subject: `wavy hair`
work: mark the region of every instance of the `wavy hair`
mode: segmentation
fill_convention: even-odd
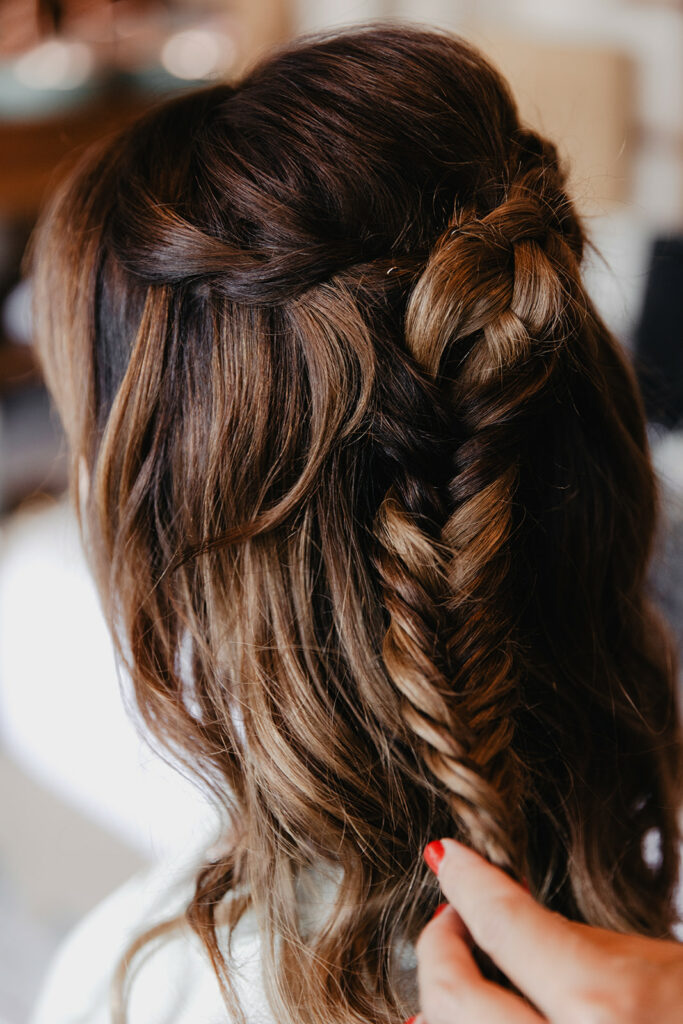
[[[396,949],[415,940],[439,898],[420,855],[427,840],[453,833],[517,877],[525,875],[538,899],[573,919],[652,936],[670,935],[677,870],[681,755],[671,646],[646,593],[646,573],[656,519],[656,494],[640,398],[629,363],[588,299],[579,271],[585,240],[554,145],[521,125],[506,83],[478,52],[449,35],[387,25],[298,41],[260,65],[237,85],[221,84],[168,101],[87,157],[53,198],[35,237],[36,322],[40,354],[70,440],[74,487],[101,592],[146,728],[200,777],[224,817],[226,846],[200,869],[186,917],[205,945],[229,1005],[240,1015],[214,916],[225,896],[229,931],[251,905],[260,924],[267,995],[279,1024],[396,1024],[415,1010],[395,981]],[[338,872],[337,898],[322,923],[303,925],[296,890],[309,867],[323,864]],[[86,465],[91,483],[79,496],[77,466]],[[644,854],[654,836],[658,857]]]

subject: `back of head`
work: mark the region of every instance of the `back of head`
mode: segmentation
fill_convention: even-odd
[[[212,790],[229,823],[227,850],[201,873],[189,914],[221,973],[213,906],[231,888],[246,895],[232,903],[232,922],[251,901],[262,922],[278,1021],[330,1023],[403,1020],[408,1011],[391,979],[398,939],[414,940],[438,899],[419,854],[429,839],[455,833],[516,875],[526,875],[539,898],[572,918],[654,935],[669,933],[677,865],[678,738],[671,654],[643,589],[655,518],[655,492],[641,405],[630,368],[591,305],[580,280],[583,234],[552,145],[521,125],[506,85],[480,55],[453,37],[404,28],[378,27],[300,42],[259,67],[237,86],[219,85],[167,103],[87,159],[54,199],[35,240],[38,333],[45,369],[67,428],[75,464],[86,464],[91,486],[80,497],[93,564],[149,730],[184,757]],[[306,866],[322,863],[339,868],[339,900],[320,929],[306,930],[297,913],[296,883]],[[642,842],[653,829],[660,843],[657,863],[645,861]]]

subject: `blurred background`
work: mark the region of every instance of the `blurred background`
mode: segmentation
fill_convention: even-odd
[[[30,281],[21,280],[21,257],[42,201],[60,172],[89,142],[123,124],[161,97],[214,79],[237,76],[263,53],[301,32],[390,17],[447,27],[473,40],[499,64],[513,85],[525,119],[552,136],[572,165],[572,187],[596,246],[586,270],[593,297],[612,328],[636,358],[648,408],[652,440],[663,489],[665,520],[652,582],[679,638],[683,642],[683,112],[683,3],[672,0],[368,0],[0,0],[0,801],[0,1024],[25,1022],[47,963],[64,932],[105,894],[143,865],[200,842],[211,833],[211,815],[192,785],[148,751],[124,715],[109,641],[80,549],[74,519],[65,499],[65,464],[62,438],[31,350]]]

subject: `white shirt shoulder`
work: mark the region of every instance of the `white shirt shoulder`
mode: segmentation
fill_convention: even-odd
[[[182,912],[189,901],[194,887],[194,871],[163,863],[132,878],[91,911],[67,936],[52,963],[29,1024],[112,1024],[111,984],[116,967],[131,941],[148,928]],[[215,974],[201,941],[186,924],[149,943],[132,962],[127,1005],[127,1024],[230,1024]],[[247,910],[235,929],[231,950],[230,971],[249,1024],[273,1024],[261,981],[260,941],[252,913]]]

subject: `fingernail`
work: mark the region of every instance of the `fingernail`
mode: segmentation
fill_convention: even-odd
[[[412,1016],[410,1019],[405,1022],[405,1024],[415,1024],[416,1018],[416,1016]]]
[[[429,843],[426,847],[423,854],[425,862],[434,873],[438,875],[438,871],[445,852],[443,844],[440,840],[436,840]]]
[[[449,906],[449,902],[442,902],[436,909],[432,917],[432,921],[438,916]]]

